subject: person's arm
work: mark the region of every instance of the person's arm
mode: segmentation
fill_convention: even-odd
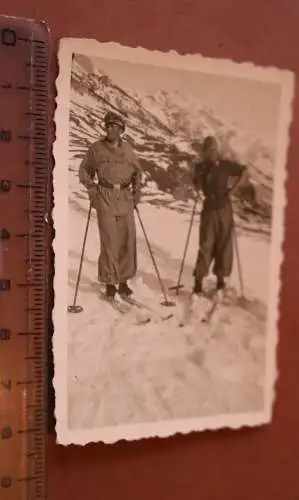
[[[95,165],[95,160],[93,151],[91,147],[90,147],[87,152],[80,164],[79,169],[78,175],[80,183],[87,189],[90,200],[92,203],[97,192],[97,186],[95,182],[94,182],[96,170]]]
[[[132,176],[132,189],[134,205],[135,207],[140,203],[141,197],[142,174],[142,170],[140,162],[137,156],[133,150],[131,150],[133,169],[134,167],[134,172]]]
[[[249,171],[247,166],[234,162],[228,164],[228,175],[237,178],[230,190],[230,194],[236,194],[238,193],[240,197],[252,203],[256,203],[256,190],[253,184],[250,179]]]
[[[246,183],[250,182],[249,180],[249,176],[248,167],[242,164],[235,162],[227,162],[226,166],[227,174],[229,177],[233,177],[235,178],[235,182],[233,184],[232,188],[230,189],[230,193],[232,193],[240,187],[244,186]]]
[[[194,164],[192,174],[192,182],[195,189],[198,193],[201,189],[202,191],[203,172],[203,166],[201,162],[198,162]]]

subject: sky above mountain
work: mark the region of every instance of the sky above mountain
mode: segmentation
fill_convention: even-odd
[[[278,85],[258,81],[206,74],[196,71],[179,70],[140,64],[134,64],[122,61],[100,58],[94,58],[90,60],[83,56],[85,66],[88,71],[101,70],[111,78],[113,82],[123,88],[140,95],[149,95],[162,89],[173,92],[177,91],[198,99],[201,104],[210,107],[216,115],[220,115],[227,120],[252,134],[262,137],[271,147],[275,146],[277,130],[280,95],[280,89]]]

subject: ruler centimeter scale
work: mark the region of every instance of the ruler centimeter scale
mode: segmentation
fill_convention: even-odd
[[[38,21],[4,16],[0,17],[0,235],[0,500],[42,500],[46,497],[45,486],[45,462],[47,379],[47,342],[46,338],[47,326],[48,232],[47,213],[49,209],[49,163],[50,159],[48,102],[49,70],[49,33],[45,24]]]

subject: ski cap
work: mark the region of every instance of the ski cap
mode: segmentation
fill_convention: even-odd
[[[204,151],[210,148],[211,146],[216,145],[217,145],[217,141],[215,137],[213,136],[206,136],[203,142],[203,149]]]
[[[107,112],[104,118],[105,126],[107,127],[112,124],[118,125],[122,130],[123,132],[125,129],[125,123],[122,117],[120,116],[116,113],[110,111],[108,112]]]

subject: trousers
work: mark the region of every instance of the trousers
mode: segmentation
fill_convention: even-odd
[[[201,214],[199,236],[199,248],[194,271],[194,275],[197,280],[201,280],[208,275],[212,262],[214,263],[212,273],[220,278],[224,278],[230,276],[233,266],[233,214],[231,206],[228,202],[225,206],[219,209],[215,209],[208,207],[204,208]]]
[[[100,238],[100,254],[98,260],[98,278],[100,282],[107,284],[113,284],[115,285],[130,279],[136,274],[137,269],[136,229],[133,209],[128,211],[125,215],[113,215],[107,210],[98,210],[97,215]]]

